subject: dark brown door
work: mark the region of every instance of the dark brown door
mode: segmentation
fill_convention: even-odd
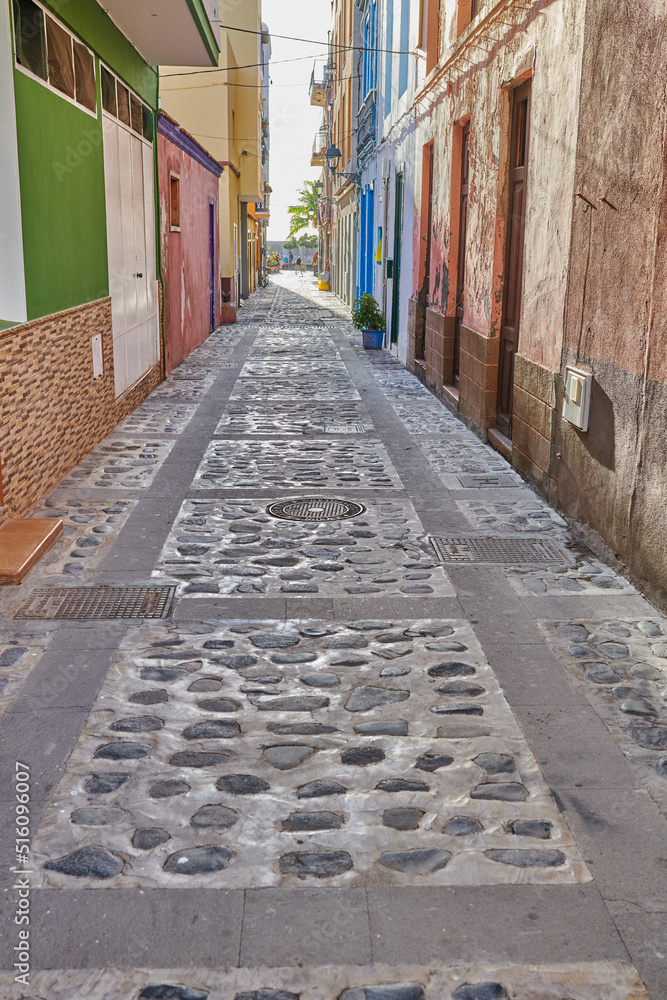
[[[461,175],[459,229],[456,304],[456,314],[454,336],[453,365],[453,381],[456,387],[459,383],[460,343],[460,327],[462,323],[464,314],[465,270],[466,256],[469,177],[469,155],[470,121],[462,129]]]
[[[415,343],[415,360],[421,360],[425,358],[425,333],[426,313],[429,303],[432,248],[434,159],[434,144],[430,143],[424,150],[422,173],[422,183],[427,185],[426,222],[426,231],[421,238],[426,242],[422,284],[417,301],[417,323]],[[424,205],[422,201],[422,210]]]
[[[526,187],[529,135],[530,107],[530,81],[514,91],[513,102],[510,157],[508,235],[505,267],[503,307],[500,341],[497,428],[511,438],[514,360],[518,345],[523,271],[523,260],[526,207]]]

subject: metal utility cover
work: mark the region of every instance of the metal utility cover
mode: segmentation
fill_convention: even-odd
[[[351,424],[349,425],[328,425],[324,427],[324,432],[327,434],[352,434],[367,433],[369,429],[363,424]]]
[[[518,488],[521,484],[515,481],[511,476],[503,474],[461,474],[457,476],[463,488]]]
[[[568,558],[565,550],[559,548],[551,542],[543,539],[500,537],[463,536],[453,537],[431,536],[430,540],[439,560],[446,563],[539,564],[562,562]]]
[[[33,591],[29,598],[14,615],[15,619],[64,620],[161,619],[168,617],[176,588],[172,586],[158,587],[127,587],[123,588],[100,586],[94,587],[39,589]]]
[[[356,502],[343,500],[336,498],[309,497],[284,500],[273,503],[266,508],[266,512],[273,517],[287,520],[298,521],[316,522],[338,520],[356,517],[364,513],[367,509],[361,504]]]

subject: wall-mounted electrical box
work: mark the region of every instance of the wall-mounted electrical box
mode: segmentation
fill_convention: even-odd
[[[564,399],[562,413],[563,418],[582,431],[588,431],[592,381],[592,374],[572,367],[566,367],[563,393]]]
[[[92,347],[93,371],[93,378],[96,379],[103,375],[103,354],[102,335],[98,334],[92,337],[91,345]]]

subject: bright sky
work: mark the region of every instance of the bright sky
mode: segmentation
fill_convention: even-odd
[[[326,43],[330,22],[331,0],[262,0],[262,18],[272,34],[270,109],[271,148],[270,158],[271,212],[268,239],[281,241],[287,237],[289,229],[287,207],[296,202],[298,190],[306,179],[318,179],[322,169],[309,166],[313,141],[321,121],[322,109],[310,106],[308,90],[314,61],[326,62]],[[274,38],[275,34],[320,40],[325,44],[319,46]],[[280,60],[296,59],[300,61],[280,63]]]

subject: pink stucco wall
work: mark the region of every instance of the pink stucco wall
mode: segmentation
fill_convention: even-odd
[[[211,331],[209,293],[209,200],[214,199],[215,222],[214,226],[215,254],[214,278],[215,326],[220,323],[219,185],[218,178],[163,134],[158,134],[158,157],[160,212],[161,264],[164,287],[164,315],[166,372],[170,372],[210,335]],[[180,176],[180,232],[172,231],[170,223],[170,177],[172,173]]]

